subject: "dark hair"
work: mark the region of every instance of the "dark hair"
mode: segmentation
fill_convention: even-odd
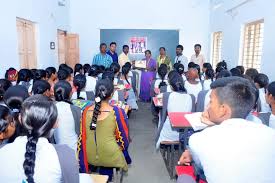
[[[227,70],[223,70],[219,72],[218,72],[216,76],[216,80],[222,78],[227,77],[231,77],[231,73]]]
[[[84,98],[80,97],[80,94],[81,90],[85,88],[86,84],[86,76],[82,74],[79,74],[75,76],[73,82],[74,86],[77,87],[77,99],[81,99],[84,100]]]
[[[12,86],[12,84],[9,80],[5,79],[0,79],[0,102],[4,100],[3,99],[5,93],[8,88]]]
[[[176,65],[175,64],[175,69],[180,75],[184,74],[184,65],[179,63]]]
[[[47,69],[46,67],[47,78],[49,78],[54,74],[56,74],[56,68],[52,67],[48,67]]]
[[[84,64],[83,66],[84,74],[88,73],[89,74],[91,67],[91,65],[89,64]]]
[[[236,68],[240,70],[240,71],[243,76],[245,71],[244,66],[236,66]]]
[[[253,68],[250,68],[246,70],[245,75],[249,77],[253,82],[255,77],[257,74],[258,76],[258,71],[257,70]]]
[[[195,43],[194,48],[199,47],[200,47],[201,50],[201,45],[200,44],[196,44]]]
[[[101,104],[102,100],[105,100],[109,98],[112,94],[114,90],[113,82],[111,80],[107,79],[102,79],[97,82],[95,90],[95,95],[96,99],[98,97],[100,98],[100,101],[98,103],[97,100],[96,100],[93,114],[92,119],[90,125],[90,130],[94,130],[96,129],[96,125],[98,116],[100,113]]]
[[[256,86],[254,82],[249,79],[246,80],[250,81],[251,85],[252,85],[253,93],[255,97],[254,105],[253,109],[257,109],[257,105],[259,97],[259,91]]]
[[[61,80],[67,80],[65,79],[69,78],[70,74],[67,70],[63,69],[60,69],[57,74],[58,75],[58,79]]]
[[[38,69],[32,69],[30,70],[31,72],[31,79],[35,80],[33,79],[35,79],[35,74],[37,70]]]
[[[63,69],[67,67],[68,67],[68,65],[64,63],[59,65],[59,69],[57,70]]]
[[[145,53],[145,54],[149,53],[151,56],[151,51],[150,50],[146,50]]]
[[[53,102],[50,101],[40,95],[41,96],[33,96],[29,98],[23,103],[21,115],[22,123],[27,132],[27,140],[26,146],[25,159],[23,164],[24,172],[27,178],[27,183],[34,183],[34,177],[33,179],[34,174],[36,155],[36,145],[40,137],[48,137],[51,130],[56,122],[57,118],[57,109]]]
[[[166,64],[161,64],[159,68],[158,69],[158,74],[160,77],[162,81],[160,83],[158,87],[161,88],[162,86],[166,86],[167,85],[165,81],[163,80],[165,80],[165,76],[166,76],[168,72],[168,68]]]
[[[188,69],[193,68],[195,68],[195,63],[193,62],[189,62],[188,65]]]
[[[47,81],[43,80],[38,80],[34,82],[32,90],[34,95],[37,94],[44,94],[46,91],[51,89],[51,87],[49,83]]]
[[[212,65],[209,63],[203,63],[203,68],[209,69],[210,67],[212,70]]]
[[[10,122],[6,119],[10,114],[10,111],[8,107],[1,105],[0,106],[0,133],[1,133],[5,132]]]
[[[21,81],[28,82],[31,80],[31,71],[27,69],[21,69],[18,73],[17,83],[18,85]]]
[[[130,47],[127,45],[123,45],[123,49],[128,48]]]
[[[103,73],[105,70],[106,69],[105,66],[101,65],[99,65],[98,68],[99,73]]]
[[[211,79],[212,82],[215,76],[214,70],[211,68],[207,68],[205,74],[206,77],[207,75],[207,78]]]
[[[249,80],[239,77],[231,76],[233,77],[222,78],[215,81],[211,84],[211,89],[215,89],[220,104],[227,104],[231,107],[232,114],[231,118],[246,118],[247,116],[253,108],[255,103],[255,96],[253,90],[253,88]]]
[[[99,73],[99,69],[97,65],[92,65],[90,69],[89,76],[96,77],[97,77],[97,76]]]
[[[75,64],[74,71],[74,75],[75,77],[77,71],[78,72],[80,73],[80,72],[83,68],[82,64],[77,63],[78,64]]]
[[[230,71],[231,75],[234,76],[242,77],[241,71],[240,70],[236,68],[232,68]]]
[[[14,71],[18,71],[14,68],[10,67],[7,71],[6,69],[5,75],[5,79],[6,79],[10,78],[7,76],[9,76],[9,72]]]
[[[131,67],[129,67],[129,66],[125,64],[126,65],[122,66],[122,75],[124,76],[127,83],[130,84],[130,83],[127,78],[128,73],[129,74]]]
[[[108,79],[112,81],[114,81],[114,73],[111,71],[105,71],[102,75],[102,79]]]
[[[216,67],[219,68],[217,67],[221,67],[226,70],[227,70],[227,64],[224,59],[223,61],[219,62]]]
[[[70,104],[73,104],[70,101],[70,94],[72,90],[72,88],[69,82],[62,80],[64,81],[60,81],[55,84],[54,88],[54,92],[55,100],[58,101],[62,101],[66,102]]]
[[[181,45],[177,45],[176,49],[177,48],[178,48],[182,50],[183,50],[183,46]]]
[[[114,74],[118,73],[120,71],[120,67],[119,63],[115,62],[113,62],[110,66],[110,70],[114,72]]]
[[[267,89],[269,96],[271,94],[275,100],[275,82],[272,82],[268,85]]]
[[[107,47],[106,43],[101,43],[100,46],[101,49],[104,45],[105,46]]]
[[[184,82],[182,77],[178,72],[173,70],[174,71],[170,71],[170,73],[168,75],[169,84],[171,85],[174,91],[179,92],[186,92],[186,90],[184,86]]]
[[[267,75],[260,73],[259,74],[255,76],[254,81],[256,83],[261,87],[259,88],[266,88],[267,87],[269,83],[269,79]]]
[[[73,74],[74,73],[72,68],[70,66],[67,66],[65,67],[64,68],[65,71],[66,69],[69,74]]]
[[[198,70],[198,74],[200,81],[201,79],[201,74],[200,67],[197,63],[196,65],[195,63],[194,68]]]
[[[160,47],[159,50],[159,52],[162,48],[165,52],[166,51],[165,47]]]
[[[37,69],[39,70],[36,70],[34,77],[34,81],[38,80],[42,80],[43,78],[46,79],[47,75],[46,71],[42,69]]]
[[[114,44],[115,45],[117,45],[116,42],[112,42],[111,41],[110,46]]]

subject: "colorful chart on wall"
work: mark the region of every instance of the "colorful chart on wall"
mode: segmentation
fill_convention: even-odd
[[[144,53],[147,49],[147,37],[131,37],[130,40],[130,45],[129,43],[130,47],[130,54],[144,54]]]

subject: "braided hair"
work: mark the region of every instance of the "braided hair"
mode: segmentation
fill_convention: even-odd
[[[48,100],[48,98],[42,95],[34,95],[25,100],[22,106],[21,116],[22,120],[23,127],[27,130],[27,141],[26,146],[25,159],[23,164],[24,172],[27,178],[27,183],[34,183],[34,178],[33,178],[35,171],[36,150],[37,146],[36,145],[40,137],[49,137],[50,131],[53,127],[56,122],[57,118],[57,109],[53,102]]]
[[[166,75],[168,71],[168,68],[166,64],[161,64],[159,68],[158,69],[158,74],[160,77],[162,81],[160,83],[158,87],[161,88],[162,86],[166,86],[167,85],[165,81],[164,80]]]
[[[67,103],[72,104],[72,102],[70,100],[70,96],[72,89],[72,88],[69,82],[65,81],[66,80],[63,80],[59,81],[59,82],[55,84],[54,89],[54,94],[56,101],[63,101]]]
[[[97,82],[96,86],[95,97],[95,105],[92,118],[90,125],[90,130],[95,130],[96,128],[97,121],[98,115],[100,115],[101,102],[104,100],[106,100],[111,97],[114,90],[113,81],[109,80],[111,79],[105,78],[107,79],[102,79]]]
[[[75,76],[73,82],[74,85],[77,89],[77,99],[85,100],[83,99],[85,98],[80,97],[80,94],[81,90],[85,88],[86,84],[86,76],[82,74],[79,74]]]

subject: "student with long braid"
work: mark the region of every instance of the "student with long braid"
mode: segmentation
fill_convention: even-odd
[[[129,145],[129,140],[128,123],[127,118],[124,111],[117,107],[109,105],[109,101],[112,97],[114,90],[113,81],[107,78],[98,81],[96,87],[96,93],[95,104],[91,106],[86,108],[83,112],[83,117],[81,127],[82,131],[80,137],[81,137],[80,142],[81,146],[78,147],[80,166],[81,172],[89,172],[90,167],[93,172],[95,168],[99,168],[100,175],[101,174],[109,175],[110,181],[112,176],[113,168],[119,168],[128,171],[128,164],[132,163],[127,150]]]
[[[20,121],[26,133],[21,136],[17,137],[13,143],[5,145],[4,147],[0,149],[0,161],[5,167],[0,172],[1,182],[19,182],[24,183],[47,182],[55,183],[66,182],[66,177],[62,177],[62,165],[59,159],[58,152],[53,145],[48,142],[47,138],[52,135],[52,130],[57,124],[57,109],[53,102],[43,95],[34,95],[25,100],[22,106]],[[72,158],[74,154],[70,148],[66,146],[62,146],[64,152],[65,148],[69,154],[63,152],[62,156],[68,158],[68,154]],[[79,182],[78,170],[76,169],[70,173],[76,175],[71,182]],[[68,159],[69,163],[76,159]],[[10,157],[12,153],[13,157],[11,159]],[[76,160],[74,165],[77,165]]]

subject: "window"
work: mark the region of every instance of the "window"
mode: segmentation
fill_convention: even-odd
[[[221,52],[222,36],[222,32],[220,31],[218,32],[214,32],[213,35],[213,45],[212,58],[212,62],[213,68],[215,68],[217,63],[221,61]]]
[[[258,20],[260,21],[253,22],[245,25],[244,32],[243,52],[242,60],[242,64],[245,68],[246,69],[250,68],[254,68],[258,70],[259,71],[260,69],[262,53],[263,39],[264,24],[264,20]]]

